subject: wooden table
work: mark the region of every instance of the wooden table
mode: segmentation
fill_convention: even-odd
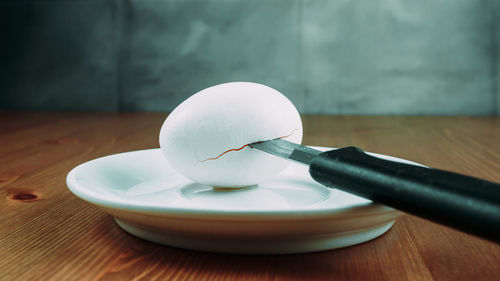
[[[308,254],[272,256],[249,256],[216,254],[178,249],[158,245],[135,238],[119,229],[111,217],[96,207],[77,198],[68,191],[65,182],[66,175],[74,166],[97,157],[127,151],[158,147],[158,133],[166,114],[150,113],[70,113],[0,112],[0,280],[7,280],[243,280],[500,280],[500,246],[496,244],[408,215],[402,216],[388,233],[372,241],[359,245],[337,250]],[[428,165],[500,182],[500,117],[400,117],[304,116],[305,144],[337,147],[355,145],[369,151],[401,157]]]

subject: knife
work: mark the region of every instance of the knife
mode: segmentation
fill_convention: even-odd
[[[356,147],[347,147],[324,152],[281,139],[256,142],[249,146],[276,156],[292,160],[309,166],[309,172],[314,180],[325,186],[342,190],[429,220],[499,243],[500,239],[500,184],[464,175],[441,170],[386,160],[368,154]]]

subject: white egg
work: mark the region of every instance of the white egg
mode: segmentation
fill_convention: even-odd
[[[160,131],[160,144],[163,155],[177,171],[186,177],[196,182],[219,187],[239,187],[253,185],[279,174],[290,162],[250,147],[250,143],[278,138],[282,138],[295,143],[301,143],[303,131],[300,116],[296,108],[284,95],[273,89],[261,84],[246,82],[233,82],[214,86],[198,92],[183,102],[167,117]]]

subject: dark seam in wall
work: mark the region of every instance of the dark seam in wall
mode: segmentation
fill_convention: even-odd
[[[118,98],[117,110],[122,113],[126,107],[124,99],[124,84],[125,80],[124,73],[126,62],[128,58],[130,43],[129,45],[131,11],[131,7],[130,0],[115,0],[116,6],[117,19],[116,23],[117,41],[117,62],[116,69],[117,73],[116,86]]]
[[[112,27],[113,37],[114,43],[113,41],[113,46],[115,53],[114,52],[115,74],[115,85],[114,92],[115,98],[114,111],[119,110],[119,85],[120,73],[119,68],[120,36],[121,38],[120,29],[120,15],[121,9],[119,0],[112,0],[112,22],[113,26]]]
[[[500,7],[498,3],[493,2],[493,3],[490,2],[493,7],[490,7],[490,27],[491,53],[491,67],[490,71],[491,77],[491,91],[493,106],[493,110],[492,115],[498,116],[499,112],[499,97],[500,93],[499,91],[498,70],[498,66],[500,63],[498,55],[498,41],[500,38],[497,37],[498,21],[496,17],[497,11]]]

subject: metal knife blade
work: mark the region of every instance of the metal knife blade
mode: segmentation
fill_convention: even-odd
[[[290,159],[308,165],[309,174],[317,182],[325,186],[342,190],[406,212],[500,243],[500,184],[446,171],[392,161],[372,156],[355,147],[346,147],[323,152],[280,139],[253,143],[249,146],[283,158]]]
[[[261,141],[249,144],[250,147],[266,152],[279,157],[292,160],[306,165],[310,165],[311,161],[317,156],[323,152],[301,145],[278,138],[273,140]]]

